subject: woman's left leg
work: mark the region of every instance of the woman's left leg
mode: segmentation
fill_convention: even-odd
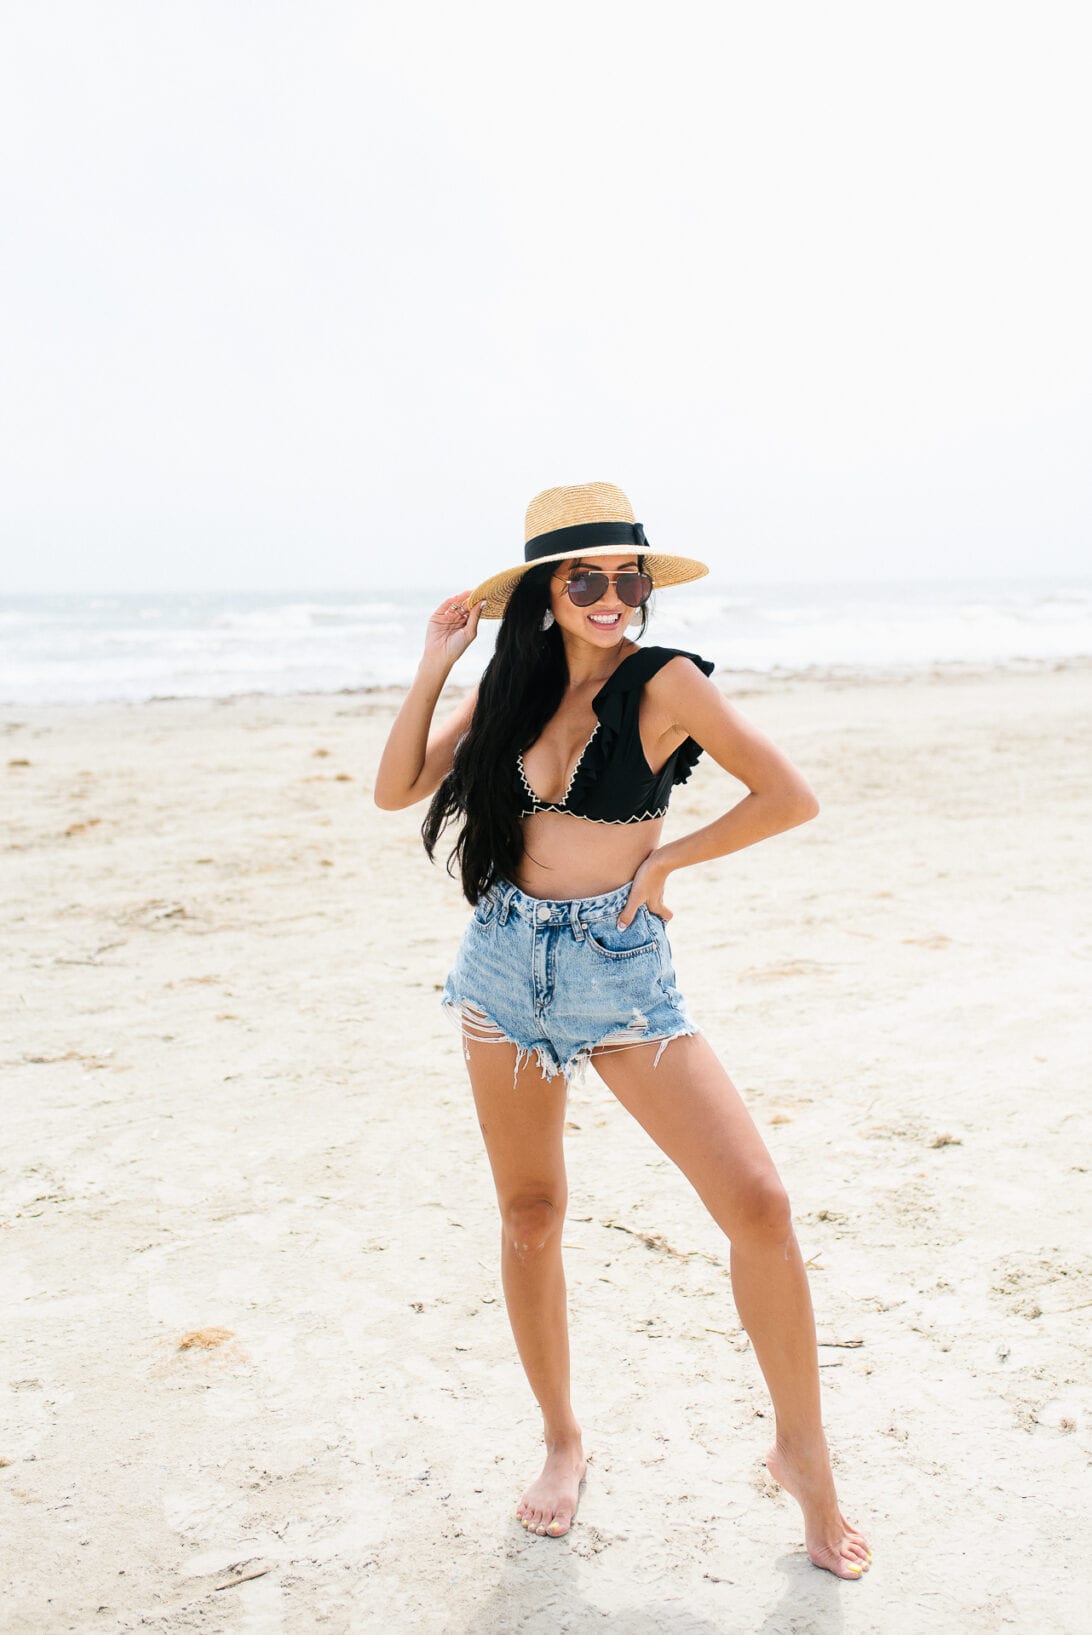
[[[798,1500],[804,1513],[807,1550],[814,1564],[851,1579],[867,1569],[871,1554],[862,1535],[845,1520],[839,1509],[821,1416],[816,1336],[808,1277],[792,1223],[790,1204],[771,1157],[741,1097],[702,1034],[670,1039],[654,1067],[659,1042],[595,1052],[592,1062],[614,1095],[685,1174],[729,1239],[732,1290],[741,1321],[751,1339],[774,1405],[777,1433],[765,1459],[772,1476]]]

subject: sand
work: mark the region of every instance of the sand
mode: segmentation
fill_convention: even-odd
[[[841,1583],[808,1563],[797,1506],[763,1475],[770,1403],[730,1297],[727,1245],[685,1182],[593,1075],[570,1095],[568,1252],[575,1396],[592,1462],[576,1525],[562,1541],[526,1536],[513,1507],[539,1463],[539,1417],[514,1353],[499,1286],[496,1206],[457,1042],[437,998],[467,912],[455,885],[420,852],[420,809],[384,815],[371,804],[370,775],[398,696],[388,693],[3,710],[3,1184],[0,1227],[6,1298],[0,1367],[5,1631],[330,1632],[667,1635],[1075,1631],[1086,1627],[1092,1451],[1089,1039],[1092,666],[1041,672],[951,671],[904,680],[720,678],[737,704],[797,760],[823,804],[814,823],[671,879],[672,939],[681,987],[760,1125],[789,1191],[817,1311],[826,1421],[844,1508],[876,1552],[866,1579]],[[673,804],[668,835],[705,822],[744,791],[707,759]]]

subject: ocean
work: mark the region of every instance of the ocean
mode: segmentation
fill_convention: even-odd
[[[160,698],[357,691],[406,685],[413,676],[428,615],[448,591],[442,586],[393,592],[28,595],[0,597],[0,702],[10,705],[138,701]],[[903,675],[939,667],[1039,668],[1092,659],[1092,578],[1015,581],[733,585],[728,592],[707,581],[662,591],[654,604],[647,641],[701,653],[715,661],[718,672],[771,675]],[[454,671],[454,681],[476,680],[492,649],[493,627],[483,623],[481,634]]]

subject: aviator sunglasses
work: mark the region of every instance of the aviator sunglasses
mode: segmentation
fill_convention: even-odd
[[[599,570],[583,570],[573,574],[565,580],[567,594],[572,604],[583,609],[602,599],[613,580],[620,602],[634,609],[643,606],[650,597],[653,587],[652,579],[647,573],[630,570],[625,570],[609,573]]]

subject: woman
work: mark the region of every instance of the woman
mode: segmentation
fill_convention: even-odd
[[[557,1537],[569,1530],[586,1467],[569,1391],[569,1352],[561,1235],[567,1195],[562,1141],[567,1082],[586,1060],[689,1180],[730,1240],[732,1294],[771,1393],[777,1424],[766,1467],[802,1506],[808,1555],[815,1564],[848,1579],[866,1572],[872,1552],[839,1510],[821,1418],[815,1329],[808,1282],[784,1187],[739,1093],[689,1016],[675,983],[666,931],[665,885],[672,871],[730,853],[808,820],[819,808],[804,778],[768,739],[743,718],[708,679],[712,664],[692,654],[638,646],[625,632],[636,618],[643,635],[650,589],[693,580],[709,570],[695,559],[650,551],[625,494],[613,485],[598,483],[546,490],[528,507],[524,562],[441,604],[429,622],[423,659],[386,744],[374,786],[377,805],[391,810],[433,797],[422,831],[430,858],[447,821],[461,820],[453,855],[473,911],[442,999],[461,1026],[469,1075],[502,1214],[502,1286],[519,1355],[544,1416],[546,1460],[515,1511],[527,1531]],[[715,822],[665,845],[660,832],[672,785],[686,778],[703,751],[747,786],[750,792]],[[437,729],[432,717],[450,669],[474,639],[482,616],[502,618],[495,653],[477,687]]]

